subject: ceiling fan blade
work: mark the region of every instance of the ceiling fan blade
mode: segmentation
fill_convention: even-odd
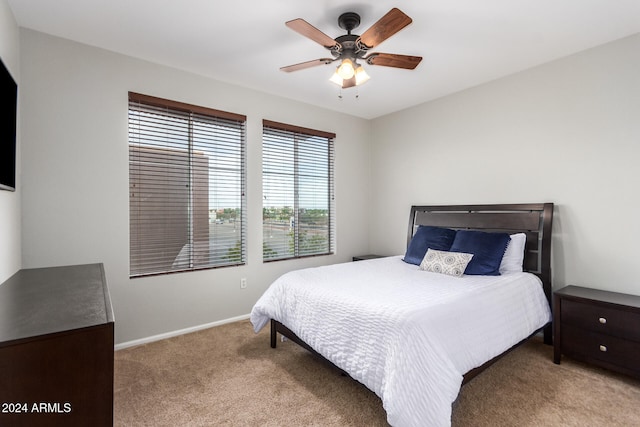
[[[335,40],[324,33],[301,18],[296,19],[292,20],[285,23],[286,26],[304,36],[316,42],[329,49],[336,45],[338,43]]]
[[[373,53],[364,58],[368,64],[407,69],[415,69],[422,59],[422,57],[396,54],[382,53]]]
[[[397,8],[393,8],[360,36],[360,41],[369,48],[371,48],[381,43],[411,23],[412,19]]]
[[[281,71],[290,72],[296,71],[320,65],[324,65],[329,64],[336,59],[330,58],[321,58],[319,59],[313,60],[288,66],[282,67],[280,69]]]

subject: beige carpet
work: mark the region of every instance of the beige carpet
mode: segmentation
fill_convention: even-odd
[[[248,321],[242,321],[137,347],[117,351],[115,355],[115,396],[114,413],[116,426],[386,426],[386,416],[379,398],[357,382],[340,374],[292,342],[279,343],[277,349],[270,349],[268,328],[255,335]],[[564,359],[561,365],[552,364],[552,348],[535,339],[511,353],[465,386],[453,407],[452,426],[625,426],[640,425],[640,381],[635,380]]]

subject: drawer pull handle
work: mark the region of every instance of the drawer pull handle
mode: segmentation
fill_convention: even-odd
[[[605,324],[607,323],[607,319],[603,317],[601,317],[600,316],[599,321],[601,324]]]
[[[599,348],[601,352],[607,352],[607,347],[604,345],[600,345]]]

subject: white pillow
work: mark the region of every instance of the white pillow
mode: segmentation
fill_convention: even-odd
[[[420,265],[420,269],[426,271],[445,274],[457,277],[461,277],[472,258],[473,254],[458,252],[449,252],[434,250],[429,247]]]
[[[526,233],[518,233],[510,235],[511,239],[507,246],[498,271],[502,274],[516,272],[522,272],[523,270],[524,251],[526,242]]]

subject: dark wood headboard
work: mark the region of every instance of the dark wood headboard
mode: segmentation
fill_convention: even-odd
[[[551,236],[553,213],[553,203],[538,203],[534,204],[505,204],[413,206],[411,208],[407,238],[407,247],[419,225],[428,225],[456,229],[469,229],[490,232],[525,233],[527,237],[523,269],[536,275],[541,279],[547,299],[552,308],[551,257]],[[545,342],[551,342],[551,328],[545,328]]]

